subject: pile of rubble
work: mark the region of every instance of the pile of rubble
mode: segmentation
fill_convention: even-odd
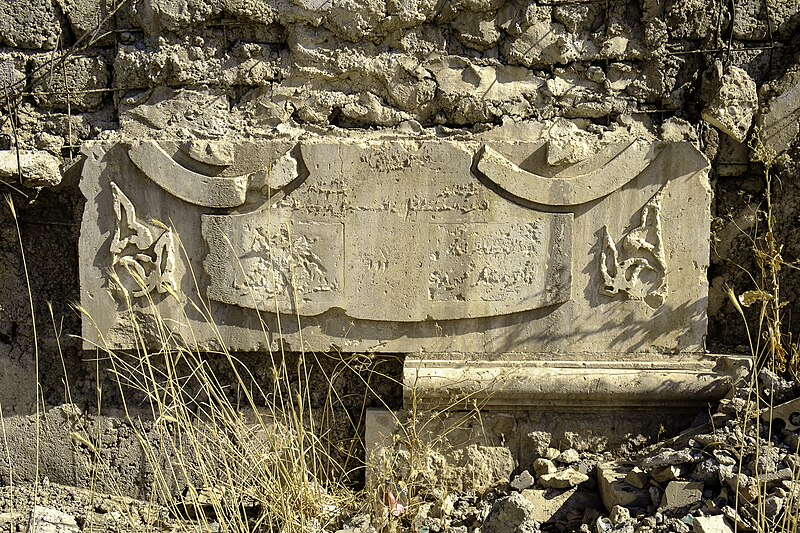
[[[800,386],[763,369],[759,375],[759,386],[738,388],[705,422],[626,458],[615,457],[609,452],[600,454],[542,446],[531,465],[520,465],[520,472],[483,494],[433,494],[400,504],[400,494],[374,512],[353,515],[336,529],[318,524],[320,529],[348,533],[408,532],[425,533],[540,533],[551,532],[614,533],[674,532],[679,533],[786,532],[799,530],[800,505]],[[173,531],[176,523],[187,523],[163,509],[125,498],[102,498],[90,491],[45,483],[35,487],[4,487],[0,495],[0,531],[74,532],[137,529],[137,525],[160,523],[159,529]],[[209,515],[209,528],[214,529],[213,515]]]
[[[523,533],[575,531],[597,533],[693,532],[704,533],[796,531],[800,506],[800,388],[766,369],[759,373],[759,387],[740,387],[703,423],[624,460],[605,454],[580,453],[574,449],[560,450],[548,447],[525,470],[482,496],[447,496],[410,506],[403,515],[394,517],[394,527],[424,533],[447,531],[454,533]],[[383,528],[366,515],[360,515],[346,523],[339,533],[367,532]]]

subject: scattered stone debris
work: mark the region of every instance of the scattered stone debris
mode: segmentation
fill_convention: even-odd
[[[561,451],[546,445],[546,439],[539,439],[538,458],[511,477],[509,484],[498,486],[483,495],[453,497],[453,511],[444,522],[425,522],[428,533],[448,530],[469,533],[525,531],[536,532],[631,533],[668,532],[691,533],[770,532],[778,529],[758,524],[796,524],[799,509],[800,487],[797,482],[800,454],[798,450],[798,428],[791,423],[800,403],[795,383],[762,371],[760,375],[762,408],[767,408],[771,400],[779,398],[787,402],[762,411],[748,403],[749,388],[743,386],[721,403],[719,410],[703,423],[659,444],[652,445],[629,457],[612,460],[607,456],[569,448]],[[756,424],[760,415],[763,421],[773,421],[771,434],[769,423]]]

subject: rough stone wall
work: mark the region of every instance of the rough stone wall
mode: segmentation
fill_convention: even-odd
[[[79,320],[69,304],[78,299],[77,245],[83,200],[77,188],[80,142],[114,135],[211,139],[292,134],[329,128],[398,128],[409,135],[428,127],[443,135],[467,135],[505,124],[513,136],[515,121],[550,121],[577,137],[610,129],[696,140],[710,159],[715,192],[714,247],[711,277],[709,346],[746,344],[742,322],[724,294],[726,283],[740,291],[752,288],[752,232],[764,225],[754,210],[764,199],[763,166],[750,162],[753,122],[782,133],[770,141],[779,156],[774,167],[777,238],[784,243],[783,256],[788,262],[800,256],[800,240],[796,232],[798,139],[800,7],[796,0],[577,0],[4,0],[0,5],[0,150],[41,150],[59,159],[63,178],[19,183],[14,172],[0,165],[3,192],[14,197],[28,267],[38,328],[42,393],[51,405],[63,400],[61,360],[47,305],[52,302],[67,367],[75,374],[74,387],[91,399],[94,384],[87,353],[79,351]],[[13,216],[4,205],[0,215],[0,402],[5,413],[31,413],[34,396],[34,344],[26,284]],[[792,269],[785,269],[784,297],[796,303],[800,286]]]

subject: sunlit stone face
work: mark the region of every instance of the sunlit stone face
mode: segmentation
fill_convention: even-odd
[[[277,348],[281,340],[291,349],[428,353],[469,353],[479,357],[518,353],[700,352],[705,331],[710,193],[705,159],[689,144],[636,141],[604,144],[579,162],[551,165],[548,142],[326,137],[296,140],[88,143],[81,187],[88,200],[83,222],[81,248],[82,305],[90,313],[83,323],[87,346],[133,347],[138,334],[153,345],[164,335],[203,349],[262,350]],[[132,315],[143,324],[138,330],[131,327]]]

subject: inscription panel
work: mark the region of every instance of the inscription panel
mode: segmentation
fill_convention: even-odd
[[[344,237],[342,224],[293,221],[286,210],[270,210],[265,213],[236,216],[204,215],[202,231],[210,251],[203,264],[208,277],[208,297],[216,301],[265,311],[291,314],[298,310],[303,314],[318,314],[334,306],[341,306],[344,299],[344,280],[342,255]]]
[[[546,138],[523,142],[472,140],[465,141],[358,138],[313,138],[232,142],[202,141],[202,146],[176,141],[87,143],[81,188],[87,198],[80,243],[82,303],[93,319],[84,319],[86,347],[102,342],[116,348],[134,346],[136,336],[158,328],[129,332],[130,317],[163,321],[162,326],[199,348],[217,349],[221,343],[233,350],[295,349],[476,354],[701,352],[704,335],[710,194],[705,157],[689,144],[635,140],[606,146],[596,155],[572,167],[545,167]]]

